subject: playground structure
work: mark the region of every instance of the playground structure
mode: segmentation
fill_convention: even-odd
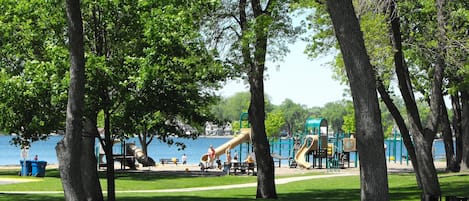
[[[302,168],[307,168],[308,170],[311,166],[311,164],[307,161],[306,160],[306,156],[313,151],[318,149],[318,136],[316,135],[307,135],[304,137],[304,141],[302,145],[297,152],[295,156],[295,158],[296,164]]]
[[[199,165],[203,171],[207,169],[213,168],[213,163],[216,161],[219,168],[221,169],[222,165],[219,159],[220,156],[226,153],[245,142],[250,142],[251,136],[251,128],[241,128],[239,135],[231,139],[225,143],[215,148],[214,158],[209,157],[209,153],[203,154],[200,160],[200,164]],[[224,162],[223,167],[223,171],[227,174],[236,174],[240,173],[243,174],[245,173],[250,174],[250,171],[254,176],[255,172],[255,165],[254,160],[252,155],[248,155],[248,159],[244,162],[234,161],[227,162],[229,161]]]
[[[113,146],[113,159],[121,164],[120,170],[124,170],[126,166],[132,169],[136,169],[136,162],[137,162],[145,167],[151,166],[155,166],[155,162],[152,158],[147,156],[135,143],[126,143],[126,141],[121,141],[119,140],[114,142],[114,145],[118,144],[118,147]],[[103,161],[105,154],[100,144],[96,146],[96,154],[98,157],[98,167],[106,167],[106,162]]]
[[[274,163],[277,163],[280,168],[282,164],[282,161],[288,161],[288,165],[289,167],[294,160],[293,157],[293,146],[294,142],[292,138],[287,138],[279,137],[281,138],[270,139],[269,143],[270,145],[271,155],[274,161]]]
[[[255,171],[256,167],[255,162],[255,156],[249,151],[253,149],[250,147],[252,136],[252,130],[249,126],[249,122],[247,120],[247,113],[241,113],[239,123],[240,121],[240,131],[238,135],[221,145],[215,148],[213,157],[209,157],[209,153],[204,153],[201,157],[199,165],[202,170],[213,168],[213,164],[215,161],[221,170],[223,166],[223,171],[228,174],[236,174],[240,173],[245,174],[245,173],[255,175]],[[236,151],[239,150],[239,154],[235,152],[236,155],[229,157],[233,157],[233,160],[229,161],[225,161],[222,166],[220,156],[224,154],[229,153],[232,149]],[[243,149],[243,145],[247,145],[246,154],[246,160],[242,161]],[[245,120],[247,124],[247,128],[243,128],[243,120]]]
[[[134,156],[138,163],[142,164],[145,167],[151,166],[155,166],[155,162],[152,158],[147,156],[143,151],[143,150],[136,146],[135,143],[126,143],[125,148],[126,146],[126,154],[133,156]]]
[[[294,149],[295,154],[294,155],[295,163],[290,166],[293,167],[299,166],[301,168],[316,168],[314,167],[322,168],[324,161],[325,161],[326,168],[330,169],[345,168],[345,163],[347,162],[350,168],[350,152],[356,152],[356,142],[352,135],[349,135],[341,133],[337,133],[334,135],[329,135],[327,119],[319,118],[309,118],[306,120],[304,132],[299,135],[296,140],[296,144],[300,144],[301,146],[296,146]],[[312,156],[312,165],[310,162],[310,156]],[[357,158],[355,160],[355,168],[356,166]]]
[[[208,163],[213,163],[215,159],[224,154],[228,151],[234,148],[242,143],[250,141],[251,137],[251,129],[249,128],[241,128],[240,133],[240,134],[223,144],[216,148],[215,149],[215,156],[214,158],[210,158],[208,154],[208,153],[202,155],[200,161],[205,164],[206,168],[208,165]]]
[[[324,163],[327,169],[334,169],[350,167],[350,159],[351,153],[355,152],[355,167],[357,167],[358,157],[356,151],[356,141],[352,134],[338,133],[332,135],[328,131],[328,123],[326,119],[320,118],[308,118],[305,123],[305,130],[294,138],[284,139],[280,138],[269,140],[271,153],[274,162],[278,162],[279,168],[284,160],[288,160],[289,166],[309,169],[312,168],[323,168]],[[223,144],[215,148],[215,156],[211,159],[207,152],[201,156],[200,163],[201,168],[212,168],[215,161],[221,166],[221,162],[217,161],[219,157],[232,149],[238,151],[240,160],[243,154],[250,154],[252,148],[250,142],[252,132],[250,128],[243,128],[243,120],[247,121],[247,113],[240,114],[240,134]],[[287,155],[281,153],[287,151]],[[247,127],[250,127],[248,122]]]
[[[392,135],[385,139],[385,151],[388,164],[392,162],[395,163],[399,162],[402,165],[404,161],[408,166],[410,161],[410,160],[406,149],[403,143],[403,140],[401,134],[396,130],[398,129],[393,129]],[[435,153],[435,144],[436,140],[434,140],[433,145],[433,150],[432,148],[434,159],[434,160],[438,157]],[[444,153],[444,150],[441,152],[439,153]],[[443,156],[439,158],[443,158],[445,156]]]

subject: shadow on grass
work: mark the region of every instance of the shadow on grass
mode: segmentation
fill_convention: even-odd
[[[19,176],[20,174],[20,169],[12,169],[10,170],[1,170],[0,172],[0,176]],[[45,177],[51,177],[60,178],[60,175],[58,169],[46,169],[45,175],[47,176]]]
[[[317,200],[327,200],[332,201],[336,200],[359,201],[360,199],[360,189],[330,189],[326,190],[322,189],[320,190],[311,188],[311,189],[301,192],[282,193],[278,193],[278,200],[285,201],[294,201]],[[144,197],[140,197],[133,195],[122,195],[118,196],[120,200],[137,201],[149,201],[153,200],[166,201],[177,201],[181,200],[202,201],[213,201],[226,200],[230,201],[247,200],[255,200],[255,190],[253,187],[251,195],[242,195],[234,197],[222,197],[222,198],[202,196],[188,195],[186,196],[182,194],[177,196],[166,196],[163,194]],[[404,188],[397,188],[393,189],[393,193],[390,193],[391,199],[389,200],[419,200],[419,191],[414,188],[410,187]],[[210,195],[210,192],[207,194]]]
[[[226,200],[230,201],[247,200],[255,200],[256,188],[242,188],[244,189],[223,190],[196,192],[174,193],[118,193],[116,196],[118,200],[139,201],[150,201],[154,200],[173,201],[182,200],[205,201],[217,201]],[[305,187],[289,187],[281,185],[277,186],[278,200],[293,201],[316,200],[360,200],[360,191],[359,187],[348,186],[340,188],[324,188],[322,183],[318,181],[313,181]],[[138,180],[140,181],[179,178],[187,178],[201,176],[220,176],[212,172],[205,173],[196,171],[190,173],[169,171],[149,171],[131,172],[127,171],[123,172],[118,171],[116,175],[119,179]],[[457,175],[446,175],[440,176],[440,183],[443,196],[454,196],[469,197],[469,184],[467,179],[468,173],[461,173]],[[420,189],[418,189],[414,182],[408,182],[409,184],[397,187],[390,187],[389,191],[391,200],[420,200]],[[30,195],[0,194],[0,201],[7,200],[18,200],[37,201],[48,200],[53,201],[60,200],[64,200],[63,195]],[[59,177],[59,172],[55,169],[47,170],[46,177]],[[16,171],[0,171],[0,175],[10,175]],[[404,173],[395,175],[406,177],[413,176],[412,174]],[[100,171],[100,177],[105,177],[104,173]],[[402,184],[398,179],[398,183]]]
[[[170,194],[151,194],[153,193],[145,194],[138,193],[132,194],[133,193],[117,194],[117,200],[135,201],[151,201],[155,200],[162,201],[179,201],[183,200],[198,201],[222,201],[255,200],[255,188],[252,188],[243,195],[228,197],[209,197],[212,191],[207,191],[207,196],[190,193],[179,193],[178,195]],[[347,200],[349,201],[360,200],[360,189],[330,189],[326,190],[322,189],[320,190],[311,188],[301,192],[278,193],[278,200],[293,201],[316,200]],[[419,200],[420,192],[416,187],[401,187],[390,189],[390,194],[391,200]],[[0,201],[7,200],[15,200],[38,201],[46,200],[53,201],[63,200],[63,196],[59,195],[27,195],[5,194],[0,194]],[[462,191],[460,190],[468,187],[464,182],[459,182],[452,185],[452,189],[450,189],[443,194],[451,195],[456,195]]]
[[[119,199],[129,201],[152,201],[156,200],[161,201],[179,201],[183,200],[196,201],[221,201],[221,200],[225,201],[229,201],[248,200],[253,200],[255,199],[244,198],[246,197],[240,198],[210,198],[194,196],[165,196],[167,197],[161,196],[155,196],[153,197],[119,197]]]
[[[466,181],[453,181],[452,180],[451,185],[441,185],[441,189],[443,196],[454,196],[469,197],[469,178],[467,178]]]
[[[3,170],[1,171],[0,172],[0,176],[15,176],[19,175],[20,171],[21,170]]]
[[[223,172],[219,171],[206,172],[198,171],[184,172],[186,171],[151,171],[147,170],[141,171],[124,171],[116,170],[115,174],[115,178],[138,180],[145,181],[159,179],[167,179],[182,178],[205,177],[210,177],[223,176],[224,174]],[[0,176],[18,176],[21,171],[13,168],[12,170],[0,170]],[[58,169],[46,169],[46,174],[45,172],[46,177],[60,178],[60,173]],[[98,171],[99,178],[106,178],[106,171]]]
[[[60,195],[33,195],[15,194],[0,194],[0,201],[9,201],[13,200],[30,201],[46,201],[44,200],[51,201],[63,201],[64,199],[64,197]]]
[[[223,172],[211,172],[193,171],[189,172],[181,171],[117,171],[114,178],[133,180],[141,181],[145,181],[163,179],[189,178],[198,177],[211,177],[224,176]],[[105,172],[100,172],[100,178],[106,178]]]
[[[60,178],[60,173],[58,169],[47,169],[45,175],[46,173],[47,178],[48,177]]]

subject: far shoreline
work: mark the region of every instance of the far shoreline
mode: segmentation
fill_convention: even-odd
[[[196,138],[210,138],[225,139],[229,139],[235,137],[232,135],[225,135],[221,136],[211,135],[200,135]]]

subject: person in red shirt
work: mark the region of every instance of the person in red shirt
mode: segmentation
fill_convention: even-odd
[[[210,164],[210,167],[214,166],[213,165],[213,161],[214,163],[215,157],[216,155],[215,150],[211,144],[208,150],[208,154],[209,160],[208,160]]]

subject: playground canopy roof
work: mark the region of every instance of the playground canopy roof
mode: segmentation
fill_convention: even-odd
[[[311,118],[311,117],[306,120],[306,124],[305,125],[306,129],[313,128],[327,127],[328,125],[327,120],[323,118]]]

